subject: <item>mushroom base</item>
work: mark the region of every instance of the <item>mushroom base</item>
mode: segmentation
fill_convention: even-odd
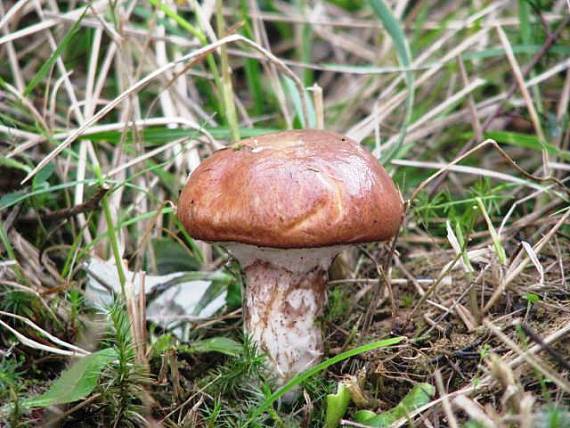
[[[326,301],[326,290],[327,270],[335,255],[341,251],[342,247],[332,247],[305,249],[270,249],[241,244],[225,245],[239,261],[245,274],[246,284],[244,307],[244,317],[245,331],[250,335],[267,357],[267,364],[274,373],[278,384],[282,385],[295,375],[310,367],[319,361],[323,353],[323,339],[318,319],[322,314]]]

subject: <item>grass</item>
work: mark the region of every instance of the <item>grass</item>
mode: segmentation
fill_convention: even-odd
[[[130,2],[16,2],[0,4],[0,426],[68,425],[95,426],[303,426],[405,426],[499,427],[518,426],[562,427],[570,425],[569,347],[570,325],[570,196],[568,187],[570,148],[570,27],[567,1],[455,2],[321,1],[295,0],[172,2],[153,0]],[[331,267],[328,306],[321,322],[327,342],[323,362],[276,389],[264,367],[264,356],[242,332],[240,270],[221,249],[192,240],[175,217],[176,200],[189,172],[214,151],[237,140],[271,131],[320,125],[347,134],[375,154],[396,181],[409,207],[393,252],[390,243],[375,243],[350,250]],[[143,300],[133,287],[143,271],[147,290],[155,284],[164,294],[183,281],[213,283],[193,314],[168,324],[161,317],[178,314],[176,305],[156,316],[155,290]],[[85,268],[95,257],[116,263],[98,279],[118,291],[103,309],[91,306],[92,279]],[[214,299],[223,299],[222,308],[212,313],[203,312]],[[295,401],[281,399],[294,388],[302,392]],[[187,271],[181,278],[163,277]]]

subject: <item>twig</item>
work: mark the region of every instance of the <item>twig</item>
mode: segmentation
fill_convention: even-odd
[[[458,428],[459,426],[451,407],[451,404],[445,390],[440,370],[438,368],[435,372],[435,380],[439,395],[442,399],[442,406],[447,417],[449,426],[451,428]]]
[[[520,326],[527,336],[533,341],[550,355],[560,366],[569,371],[570,371],[570,364],[564,356],[543,341],[543,340],[537,333],[532,330],[530,326],[524,323],[521,323]]]
[[[453,401],[455,405],[459,407],[467,413],[470,418],[474,420],[485,428],[498,428],[497,424],[494,423],[484,411],[482,407],[477,403],[470,399],[464,395],[459,395]]]
[[[110,186],[104,185],[99,187],[95,194],[87,201],[69,208],[64,208],[59,210],[40,213],[36,215],[22,218],[18,221],[28,222],[45,221],[64,220],[70,218],[78,214],[85,213],[97,209],[103,197],[109,192]]]
[[[70,351],[57,348],[43,344],[31,339],[20,333],[18,331],[7,324],[0,320],[0,326],[11,332],[19,341],[23,345],[35,349],[60,355],[75,357],[82,357],[88,355],[75,351]]]
[[[414,307],[407,316],[407,325],[411,321],[414,315],[419,308],[428,298],[435,290],[441,282],[451,271],[462,256],[462,253],[458,253],[452,261],[452,262],[447,265],[446,268],[442,270],[436,280],[425,292],[425,293]]]
[[[101,397],[101,393],[95,393],[84,400],[78,404],[66,411],[49,420],[47,426],[54,426],[59,425],[58,422],[62,421],[69,416],[84,407],[92,403]]]
[[[570,190],[559,180],[551,176],[547,177],[540,177],[529,173],[518,165],[501,147],[497,142],[491,139],[487,139],[476,146],[465,152],[457,157],[444,168],[435,173],[420,184],[413,193],[409,200],[409,207],[413,203],[419,193],[426,188],[428,184],[450,171],[453,166],[477,151],[488,145],[492,145],[507,162],[520,173],[527,178],[534,181],[543,183],[546,182],[552,182],[556,184],[564,191],[568,194],[570,194]]]
[[[488,374],[481,379],[477,384],[472,384],[461,389],[447,394],[446,397],[450,399],[464,394],[467,395],[485,388],[491,387],[496,380],[492,376]],[[443,397],[441,397],[411,412],[405,418],[401,418],[392,425],[392,428],[399,427],[409,423],[410,420],[437,405],[443,401]],[[525,361],[527,356],[535,353],[541,350],[541,346],[535,345],[522,354],[513,359],[507,363],[510,368],[515,368]],[[547,336],[544,340],[545,343],[550,344],[564,337],[570,333],[570,323],[567,323],[564,327]]]
[[[395,248],[401,228],[399,228],[396,235],[391,242],[390,251],[385,261],[384,266],[379,266],[379,264],[375,262],[379,276],[376,287],[374,288],[370,303],[365,314],[361,332],[362,337],[366,336],[367,333],[372,321],[374,313],[377,308],[378,300],[383,283],[386,284],[390,297],[392,317],[396,314],[396,308],[392,288],[387,273],[395,251]],[[376,260],[369,255],[374,262]],[[403,223],[403,217],[401,223]]]
[[[558,373],[553,372],[542,364],[540,364],[536,358],[532,355],[524,352],[521,348],[488,319],[487,319],[482,322],[492,333],[527,362],[530,365],[534,368],[539,371],[566,392],[570,394],[570,383],[558,375]]]

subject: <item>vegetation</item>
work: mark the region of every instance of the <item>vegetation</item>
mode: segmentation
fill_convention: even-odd
[[[0,426],[86,426],[291,427],[334,426],[570,427],[570,194],[568,184],[570,165],[570,5],[564,0],[457,1],[297,0],[28,2],[0,2]],[[242,332],[240,271],[221,248],[197,242],[185,232],[175,216],[177,198],[189,172],[216,149],[237,140],[275,130],[318,126],[347,134],[371,150],[395,179],[408,205],[405,220],[395,242],[366,245],[344,253],[331,267],[328,308],[322,319],[327,351],[323,362],[277,389],[264,369],[264,356]]]

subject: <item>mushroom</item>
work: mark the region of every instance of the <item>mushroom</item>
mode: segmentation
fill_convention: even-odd
[[[178,217],[193,238],[222,245],[238,260],[245,275],[244,328],[267,357],[267,364],[281,385],[298,373],[318,362],[323,354],[323,341],[319,320],[326,302],[327,271],[334,257],[349,245],[390,239],[397,233],[403,213],[402,199],[392,180],[376,159],[357,143],[339,134],[317,130],[301,130],[273,133],[248,139],[216,152],[194,170],[182,192],[178,206]]]

